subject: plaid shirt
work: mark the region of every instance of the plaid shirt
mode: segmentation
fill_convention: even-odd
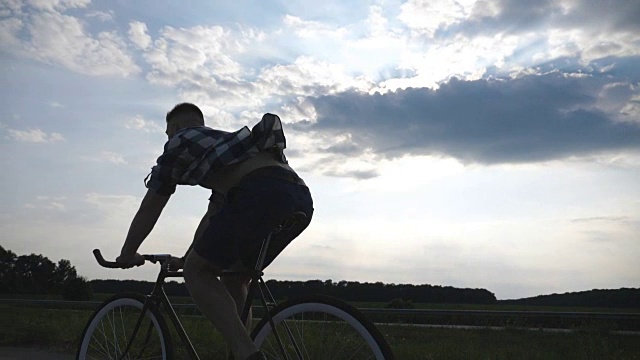
[[[204,126],[200,127],[185,128],[176,133],[165,145],[163,154],[157,159],[157,163],[145,180],[146,187],[153,190],[162,195],[172,195],[175,191],[176,185],[197,185],[212,171],[219,168],[244,161],[261,151],[274,150],[281,154],[284,162],[284,156],[282,152],[286,146],[285,139],[280,118],[273,114],[265,114],[260,122],[250,131],[246,126],[239,130],[231,133],[212,129]]]

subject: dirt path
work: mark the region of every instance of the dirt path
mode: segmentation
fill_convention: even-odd
[[[25,360],[27,359],[32,360],[70,360],[74,359],[74,355],[70,354],[62,353],[45,349],[33,348],[4,347],[3,347],[0,347],[0,360],[10,360],[8,359]]]

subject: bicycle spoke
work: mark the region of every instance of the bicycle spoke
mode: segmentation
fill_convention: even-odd
[[[120,322],[122,326],[122,334],[125,341],[125,349],[126,349],[127,342],[126,344],[127,337],[128,338],[126,334],[125,323],[123,316],[123,307],[119,307],[118,310],[120,317]],[[128,356],[127,357],[128,359]]]
[[[298,347],[302,347],[302,349],[307,358],[311,358],[308,351],[306,344],[305,340],[304,342],[305,336],[305,313],[301,313],[301,319],[297,322],[301,325],[299,326],[295,326],[295,328],[297,329],[300,336],[301,341],[298,342]],[[295,325],[295,321],[294,320],[294,325]]]
[[[109,356],[108,350],[103,346],[102,342],[101,342],[97,339],[96,338],[96,343],[100,346],[101,350],[99,349],[94,345],[93,346],[93,342],[91,343],[91,347],[96,349],[97,350],[102,351],[102,353],[108,356]],[[96,337],[92,337],[92,339],[94,338]]]

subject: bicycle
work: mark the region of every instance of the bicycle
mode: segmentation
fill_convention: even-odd
[[[219,276],[248,275],[252,278],[248,295],[241,318],[244,324],[248,316],[254,297],[258,298],[265,314],[251,332],[251,338],[268,359],[294,359],[301,360],[332,359],[362,359],[393,360],[394,356],[383,336],[371,321],[354,307],[336,298],[319,295],[312,295],[286,301],[274,306],[270,306],[277,303],[263,279],[263,263],[272,237],[282,231],[291,229],[305,218],[304,212],[297,212],[282,222],[264,239],[254,270],[225,271]],[[171,271],[168,265],[173,256],[166,254],[143,255],[146,261],[160,264],[160,270],[153,290],[146,296],[135,293],[120,293],[105,301],[93,315],[85,327],[77,352],[77,359],[173,359],[172,341],[164,315],[160,310],[164,309],[191,359],[199,358],[172,305],[163,288],[165,279],[184,276],[182,271]],[[119,264],[105,260],[97,248],[93,252],[98,264],[108,268],[120,268]]]

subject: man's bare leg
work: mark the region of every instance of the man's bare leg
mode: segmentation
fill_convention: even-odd
[[[200,256],[195,251],[191,251],[187,258],[184,269],[184,276],[186,284],[194,301],[200,310],[222,334],[236,359],[245,359],[258,351],[249,336],[237,313],[237,305],[224,284],[218,277],[221,270]]]
[[[249,289],[249,284],[251,280],[251,277],[242,275],[236,276],[227,276],[220,278],[226,287],[236,304],[238,316],[242,316]],[[250,306],[247,318],[245,322],[245,327],[248,333],[251,329],[252,319],[252,312]]]

